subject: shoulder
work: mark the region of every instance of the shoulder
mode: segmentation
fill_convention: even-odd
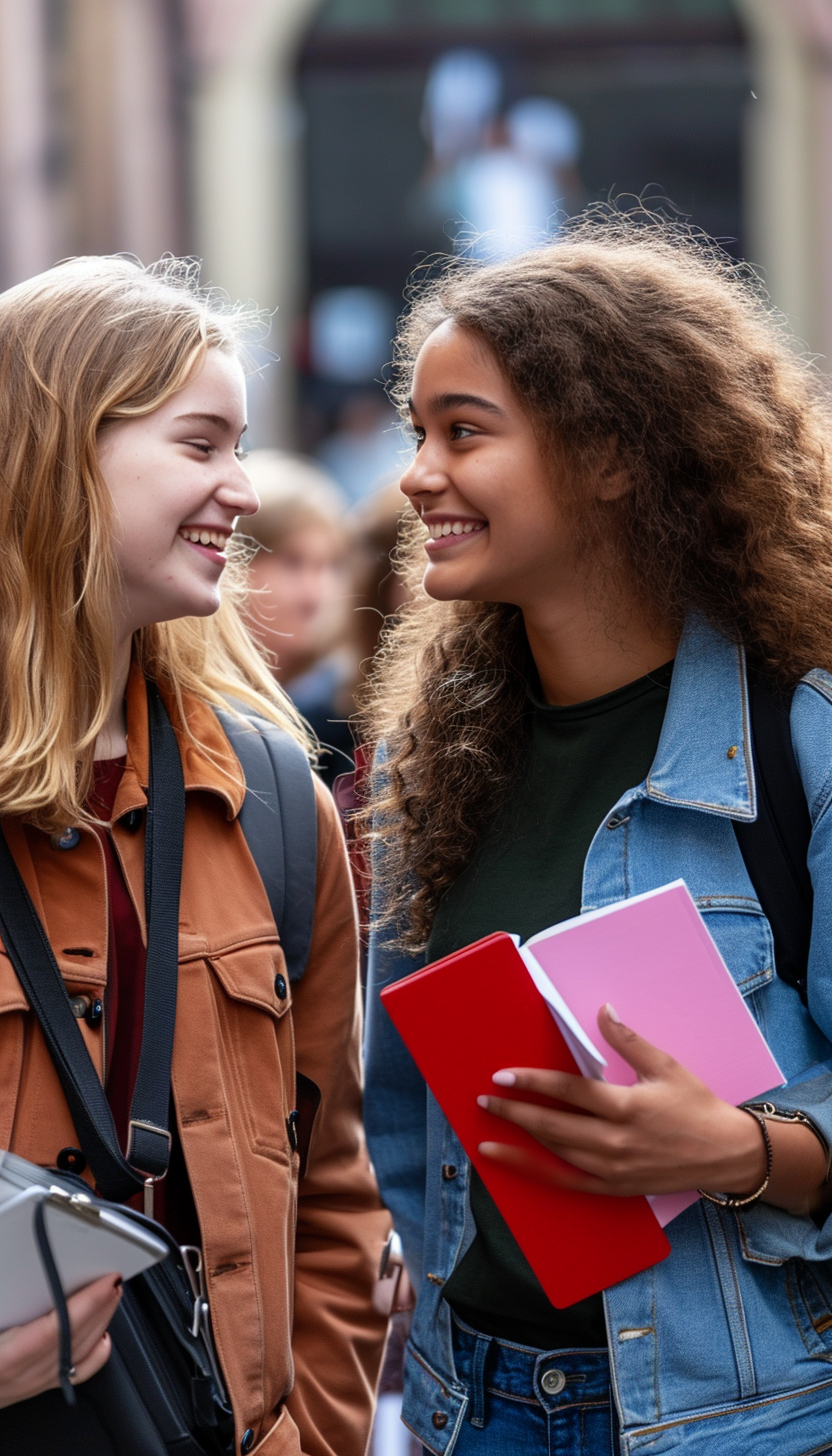
[[[832,799],[832,674],[818,667],[805,675],[798,684],[792,700],[790,723],[793,747],[806,793],[812,819],[815,824]]]

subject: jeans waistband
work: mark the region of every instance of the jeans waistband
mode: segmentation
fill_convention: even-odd
[[[537,1403],[550,1413],[571,1406],[607,1402],[610,1396],[610,1372],[607,1348],[563,1349],[543,1351],[484,1334],[465,1324],[456,1314],[452,1314],[453,1326],[454,1356],[457,1376],[470,1392],[472,1425],[484,1426],[484,1403],[486,1389],[517,1400]]]

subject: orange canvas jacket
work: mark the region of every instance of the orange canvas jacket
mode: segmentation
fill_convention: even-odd
[[[237,818],[245,794],[242,771],[212,710],[191,697],[185,711],[197,744],[179,731],[187,803],[179,937],[179,979],[171,1082],[178,1126],[201,1228],[215,1338],[234,1409],[237,1451],[247,1431],[246,1449],[272,1456],[364,1456],[386,1323],[373,1309],[371,1298],[389,1218],[380,1204],[364,1143],[361,1121],[360,1013],[354,900],[340,826],[330,795],[317,783],[318,869],[314,934],[303,980],[289,988],[278,930]],[[106,986],[108,931],[103,848],[92,830],[82,830],[76,847],[62,850],[48,835],[9,818],[4,826],[17,864],[44,925],[70,995],[102,995]],[[43,1038],[6,954],[0,950],[0,1146],[42,1165],[54,1165],[59,1150],[79,1142]],[[144,682],[134,667],[128,686],[128,755],[114,810],[113,839],[144,935],[144,825],[132,834],[120,819],[147,804],[148,740]],[[286,1119],[295,1106],[295,1070],[314,1080],[321,1092],[305,1174],[298,1188],[298,1157],[289,1144]],[[78,1024],[101,1074],[105,1028]],[[174,725],[181,727],[173,700],[165,699]]]

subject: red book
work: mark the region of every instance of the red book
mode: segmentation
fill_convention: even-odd
[[[665,1259],[671,1248],[645,1197],[609,1197],[564,1190],[480,1156],[478,1145],[484,1141],[498,1141],[528,1148],[541,1165],[568,1167],[523,1130],[477,1106],[476,1097],[483,1092],[512,1097],[512,1089],[494,1088],[490,1077],[500,1068],[526,1065],[581,1074],[546,1004],[536,988],[510,936],[502,932],[491,935],[383,989],[381,999],[430,1088],[553,1305],[562,1309]]]

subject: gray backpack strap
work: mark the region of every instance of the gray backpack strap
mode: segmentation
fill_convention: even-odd
[[[216,713],[245,774],[246,794],[240,817],[241,827],[267,893],[292,982],[299,981],[305,968],[311,941],[315,905],[317,864],[317,816],[311,767],[300,745],[287,733],[263,719],[246,712],[245,722],[224,710]]]

